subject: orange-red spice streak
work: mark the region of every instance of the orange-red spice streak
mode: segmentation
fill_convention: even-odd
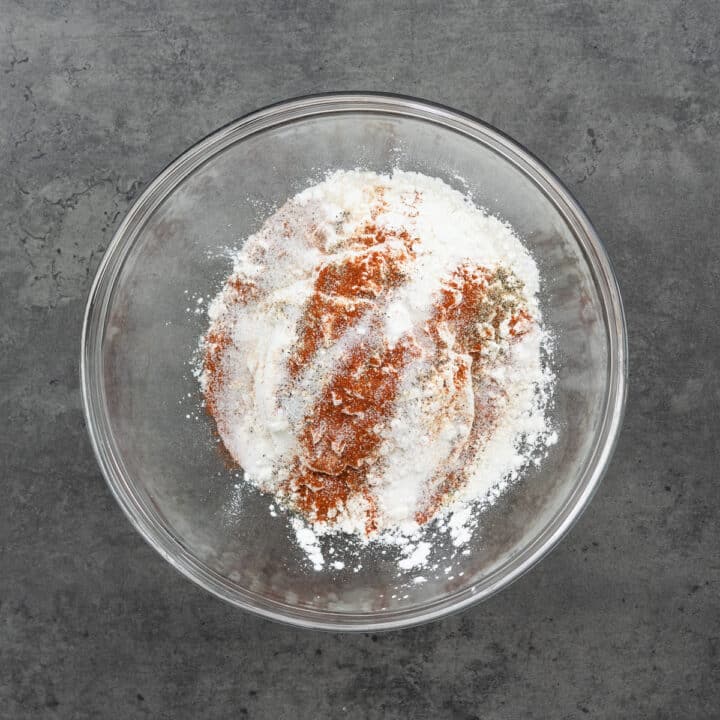
[[[400,372],[420,349],[406,338],[389,348],[375,326],[369,339],[352,346],[305,421],[299,437],[301,452],[295,460],[287,484],[287,490],[300,511],[319,521],[331,520],[353,495],[361,494],[368,501],[367,531],[372,532],[376,527],[374,503],[367,482],[367,471],[382,440],[380,433],[393,408]],[[405,231],[392,231],[368,222],[354,234],[350,244],[360,249],[341,261],[320,266],[312,295],[305,308],[298,344],[288,366],[290,377],[295,379],[320,348],[330,346],[366,314],[376,326],[387,293],[406,278],[409,264],[414,257],[412,247],[415,240]]]
[[[224,382],[224,371],[222,365],[224,353],[233,342],[229,334],[221,331],[211,331],[205,335],[205,351],[203,359],[203,369],[208,377],[204,393],[206,411],[219,423],[217,407],[217,398]]]
[[[498,339],[502,322],[508,317],[509,334],[514,338],[526,333],[531,317],[525,307],[515,282],[509,282],[505,271],[491,271],[484,267],[465,264],[459,267],[441,290],[426,329],[436,345],[436,363],[441,362],[448,350],[471,356],[471,376],[474,398],[474,413],[473,422],[464,447],[454,467],[441,478],[424,508],[416,514],[416,521],[423,525],[434,516],[450,494],[458,489],[466,480],[465,467],[476,454],[484,438],[487,438],[497,424],[498,416],[496,395],[488,390],[502,393],[500,388],[483,376],[481,354],[489,339]],[[460,392],[467,381],[467,365],[460,363],[455,366],[454,383],[456,392]],[[450,346],[445,338],[453,339]]]
[[[327,263],[321,266],[314,284],[313,292],[305,308],[300,324],[300,332],[296,350],[289,360],[288,367],[291,378],[297,377],[321,347],[327,347],[337,340],[364,315],[378,305],[389,289],[397,285],[405,276],[407,264],[414,256],[412,249],[413,240],[405,230],[397,233],[377,228],[374,224],[366,224],[352,239],[353,244],[368,248],[337,262]],[[387,244],[390,239],[400,240],[402,244]]]
[[[336,513],[353,495],[362,494],[369,502],[366,529],[369,533],[376,529],[375,511],[366,476],[369,465],[373,462],[382,439],[381,433],[393,407],[402,371],[412,359],[420,354],[420,348],[407,336],[390,348],[381,341],[359,343],[349,352],[306,419],[304,428],[300,435],[301,454],[296,460],[287,486],[299,510],[319,521],[332,520]]]
[[[225,421],[218,411],[218,396],[222,393],[225,380],[224,362],[226,353],[233,343],[231,334],[227,331],[219,329],[208,331],[204,338],[203,369],[207,378],[207,382],[204,390],[205,410],[215,421],[218,431],[224,428]],[[227,303],[246,304],[258,297],[259,291],[256,285],[234,277],[229,280],[227,284],[232,291],[230,297],[225,299]]]

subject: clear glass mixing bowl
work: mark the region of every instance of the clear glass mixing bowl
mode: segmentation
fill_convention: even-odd
[[[89,297],[82,339],[81,384],[89,431],[102,470],[119,504],[145,539],[178,570],[220,598],[267,617],[307,627],[362,631],[402,627],[439,617],[490,596],[525,572],[554,546],[588,504],[609,461],[620,427],[626,392],[626,332],[620,295],[608,258],[589,220],[557,178],[518,144],[482,122],[449,109],[410,98],[369,94],[336,94],[297,99],[260,110],[221,129],[187,151],[152,182],[125,217],[103,259]],[[426,582],[413,583],[417,570],[398,574],[396,558],[370,551],[343,570],[314,571],[297,545],[284,514],[269,512],[270,498],[244,486],[225,465],[208,420],[199,408],[198,386],[189,364],[207,322],[196,301],[216,294],[231,266],[226,250],[259,228],[270,211],[332,169],[359,167],[384,173],[398,167],[442,178],[512,224],[535,257],[543,279],[541,302],[546,323],[555,337],[554,363],[557,379],[552,416],[560,437],[544,462],[506,492],[483,516],[465,554],[454,554],[450,571],[422,572]],[[449,538],[439,535],[430,560],[448,557]]]

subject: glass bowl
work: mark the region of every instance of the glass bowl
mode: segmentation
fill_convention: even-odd
[[[116,499],[142,536],[171,564],[196,583],[225,600],[266,617],[306,627],[363,631],[397,628],[434,619],[477,602],[507,586],[549,552],[587,506],[609,462],[620,427],[626,392],[626,331],[619,289],[606,254],[586,215],[556,177],[514,141],[472,117],[416,99],[376,94],[332,94],[291,100],[248,115],[202,140],[164,170],[147,188],[123,220],[105,254],[90,293],[82,336],[81,383],[88,429],[101,469]],[[244,485],[222,459],[210,420],[203,414],[191,362],[207,323],[203,302],[215,295],[232,266],[226,250],[257,230],[272,210],[331,170],[360,168],[386,173],[397,167],[439,177],[513,225],[537,261],[542,277],[541,308],[555,340],[554,363],[557,381],[551,414],[560,438],[540,467],[509,488],[483,515],[467,549],[416,582],[417,571],[398,572],[397,559],[371,551],[341,570],[314,571],[296,543],[286,514],[268,509],[272,499]],[[438,536],[436,564],[442,562],[448,539]]]

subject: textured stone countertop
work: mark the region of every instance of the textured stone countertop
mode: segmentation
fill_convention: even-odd
[[[718,479],[720,394],[720,202],[720,14],[715,0],[585,0],[393,3],[122,1],[0,2],[0,444],[0,719],[58,718],[484,718],[716,719],[720,712],[720,491]],[[115,504],[98,470],[84,428],[78,389],[79,339],[85,300],[99,260],[123,214],[142,189],[164,165],[205,134],[250,110],[290,96],[336,89],[373,89],[422,96],[482,117],[515,137],[557,171],[592,217],[615,265],[625,300],[630,334],[630,389],[623,433],[606,479],[587,512],[557,549],[534,570],[487,603],[431,625],[385,635],[342,636],[293,630],[233,609],[187,582],[142,541]]]

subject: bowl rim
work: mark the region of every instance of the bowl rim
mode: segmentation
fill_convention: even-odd
[[[600,238],[579,203],[551,169],[511,137],[491,125],[468,114],[431,101],[397,94],[361,91],[312,94],[281,101],[246,114],[205,136],[165,167],[147,186],[124,216],[106,250],[89,291],[81,336],[80,381],[83,410],[94,454],[112,494],[140,535],[181,574],[217,597],[260,616],[299,627],[335,631],[373,632],[417,625],[454,613],[494,595],[531,569],[557,545],[587,507],[607,469],[619,437],[627,395],[627,330],[622,300],[614,270]],[[231,583],[196,558],[158,517],[156,512],[136,495],[112,437],[105,399],[100,362],[104,327],[114,285],[129,248],[154,210],[186,177],[220,151],[250,136],[274,127],[320,115],[356,113],[407,116],[454,130],[490,147],[525,174],[553,205],[573,233],[591,271],[601,301],[608,341],[608,380],[605,411],[583,474],[562,507],[533,541],[475,585],[413,608],[365,613],[343,613],[306,609],[266,598]]]

